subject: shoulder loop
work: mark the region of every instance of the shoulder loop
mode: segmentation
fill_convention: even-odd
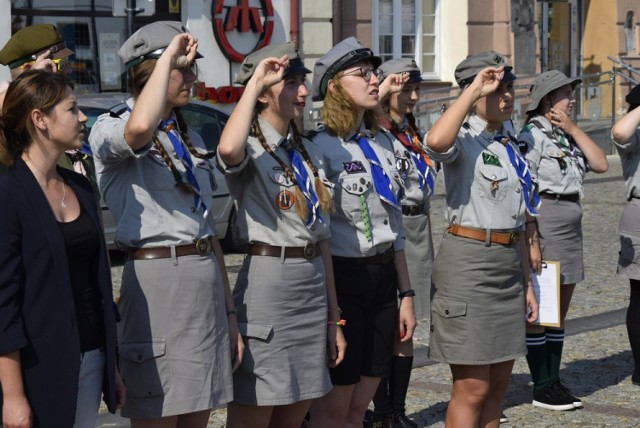
[[[315,129],[307,131],[306,132],[302,134],[302,136],[310,140],[311,140],[317,135],[321,132],[324,131],[324,125],[320,124]]]
[[[109,113],[111,117],[120,118],[123,113],[129,109],[128,105],[125,103],[120,103],[110,109]]]

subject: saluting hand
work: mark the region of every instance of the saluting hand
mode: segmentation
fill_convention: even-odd
[[[194,63],[197,52],[198,41],[191,33],[180,33],[174,37],[169,45],[165,50],[165,54],[171,55],[173,68],[185,68],[189,67]]]
[[[56,64],[52,61],[51,56],[51,51],[52,50],[48,49],[37,57],[32,69],[37,69],[48,70],[54,72],[58,71]]]
[[[473,82],[471,83],[470,88],[478,93],[478,98],[484,97],[496,91],[504,75],[504,66],[499,67],[487,67],[477,74]]]
[[[403,73],[391,74],[386,77],[379,86],[379,102],[383,102],[388,96],[394,93],[399,93],[402,89],[410,77],[410,73],[406,72]]]
[[[283,80],[284,73],[289,66],[289,60],[287,55],[285,55],[280,58],[272,57],[266,58],[261,61],[257,67],[251,79],[260,85],[260,93]]]

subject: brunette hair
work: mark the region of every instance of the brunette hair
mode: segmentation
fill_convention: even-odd
[[[128,69],[129,91],[134,99],[140,95],[155,68],[157,61],[156,59],[147,59]],[[174,108],[174,113],[177,120],[177,129],[188,150],[194,157],[202,159],[209,159],[215,156],[215,152],[210,152],[202,153],[196,150],[189,138],[187,123],[179,108]],[[156,132],[152,137],[155,149],[159,151],[165,162],[173,174],[177,186],[188,191],[193,191],[190,186],[184,182],[171,157],[166,151],[164,147],[159,141]]]
[[[74,88],[73,83],[62,74],[54,73],[50,71],[34,69],[23,73],[11,83],[7,90],[0,118],[0,163],[8,167],[14,165],[17,157],[29,147],[36,132],[35,127],[31,119],[32,110],[39,110],[45,115],[50,115],[58,103],[64,98],[67,88]]]
[[[290,181],[294,183],[294,194],[296,211],[302,220],[306,221],[309,215],[309,211],[306,200],[299,187],[292,169],[277,155],[273,151],[266,140],[260,126],[258,119],[259,114],[266,108],[265,104],[258,102],[254,109],[250,131],[250,135],[257,138],[264,150],[274,158],[282,169],[283,173]],[[320,209],[326,213],[332,213],[334,210],[334,203],[331,195],[322,181],[319,176],[317,167],[313,163],[302,142],[302,137],[293,119],[290,124],[292,130],[293,138],[292,144],[294,149],[299,151],[302,155],[306,164],[311,170],[314,177],[313,186],[319,201]]]
[[[333,90],[327,90],[322,111],[322,117],[325,128],[334,134],[345,139],[351,137],[350,133],[356,131],[358,116],[356,106],[352,100],[341,85],[339,79],[334,78]],[[363,118],[366,128],[374,132],[380,131],[380,126],[374,110],[366,110]]]

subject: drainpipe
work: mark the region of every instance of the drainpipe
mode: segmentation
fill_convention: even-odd
[[[300,9],[299,4],[300,0],[291,0],[290,5],[290,39],[298,49],[299,47],[299,20],[300,22],[299,9]]]

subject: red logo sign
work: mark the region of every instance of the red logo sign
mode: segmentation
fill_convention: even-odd
[[[269,44],[273,35],[274,25],[274,12],[271,0],[260,0],[260,7],[253,7],[249,5],[250,0],[236,0],[236,6],[225,6],[225,0],[215,0],[212,5],[213,25],[213,31],[219,46],[226,57],[230,60],[239,63],[243,61],[246,55]],[[245,54],[238,51],[231,43],[227,35],[232,32],[245,33],[253,33],[257,35],[257,41],[254,47]]]

